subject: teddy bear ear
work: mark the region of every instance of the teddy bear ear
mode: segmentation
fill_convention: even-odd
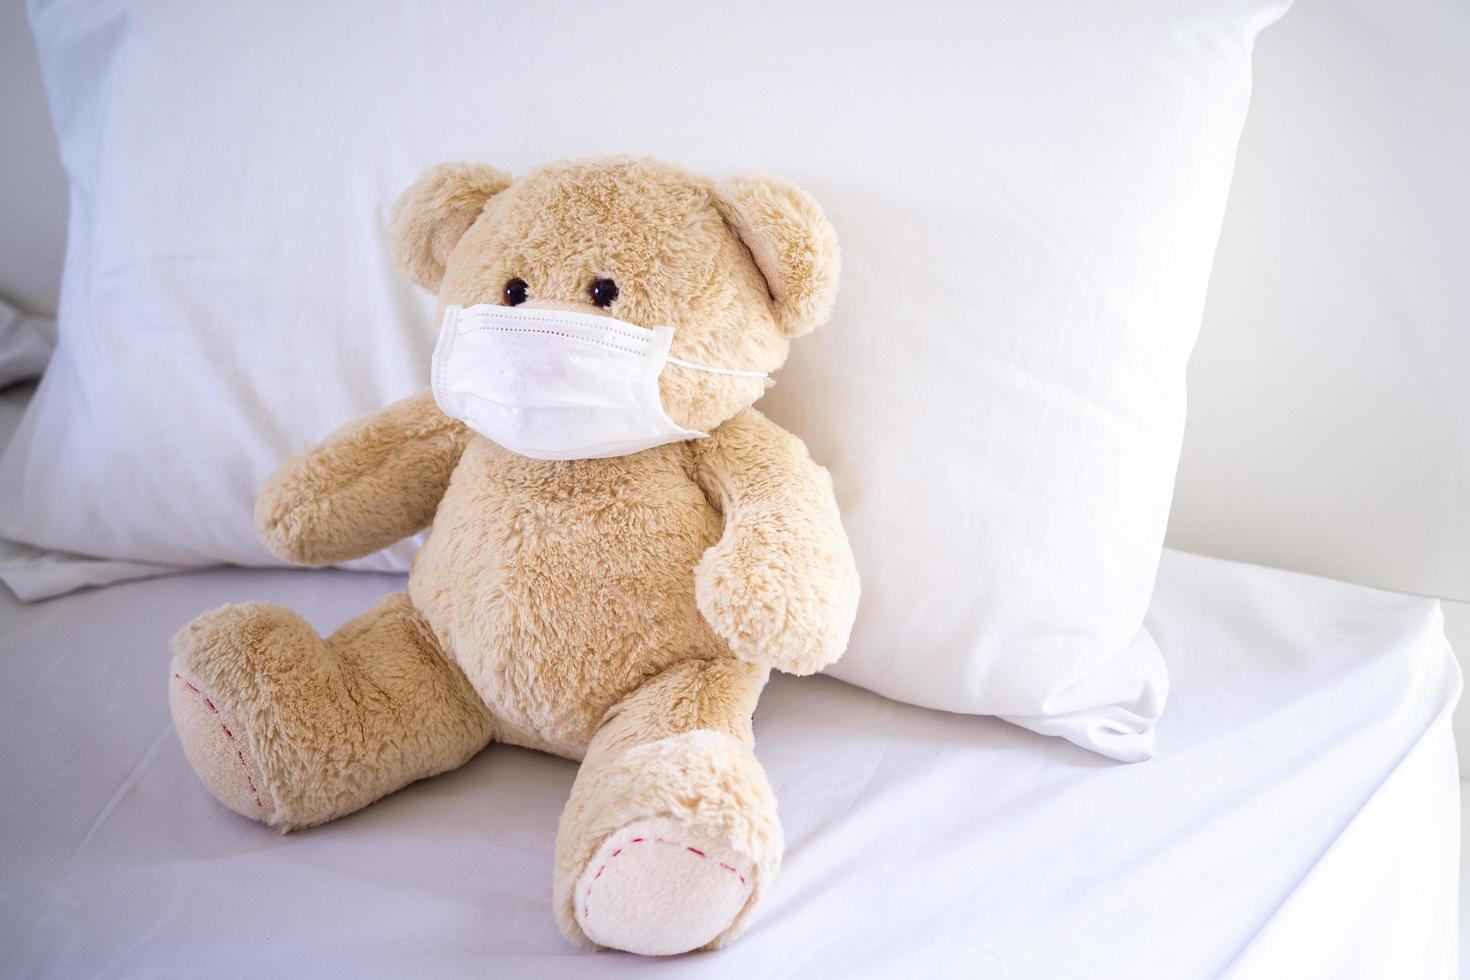
[[[393,208],[390,219],[390,237],[393,259],[403,275],[430,292],[438,292],[450,253],[481,212],[489,199],[506,188],[511,182],[510,176],[493,166],[469,163],[446,163],[432,166],[411,186],[400,195]]]
[[[715,186],[715,198],[722,215],[747,248],[767,284],[777,324],[792,338],[809,332],[828,318],[836,298],[840,261],[836,232],[814,199],[794,184],[776,177],[729,178]]]

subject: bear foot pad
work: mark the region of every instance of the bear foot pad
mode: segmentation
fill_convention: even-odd
[[[190,764],[212,795],[231,810],[255,820],[268,823],[275,812],[274,800],[267,790],[242,725],[233,713],[207,693],[194,677],[175,669],[171,676],[169,700],[173,722]]]
[[[751,894],[752,862],[723,843],[665,817],[637,820],[610,834],[585,868],[574,891],[577,919],[587,937],[599,945],[646,955],[673,955],[704,947],[728,930]]]

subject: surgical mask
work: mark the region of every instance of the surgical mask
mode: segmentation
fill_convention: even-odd
[[[665,367],[764,380],[766,373],[701,365],[668,356],[674,329],[667,327],[648,328],[593,314],[489,305],[446,308],[432,364],[432,391],[441,410],[517,455],[546,460],[601,458],[631,454],[666,443],[706,437],[707,433],[679,426],[664,411],[657,382]]]

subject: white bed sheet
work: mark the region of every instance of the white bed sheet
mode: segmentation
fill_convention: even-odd
[[[788,844],[785,866],[747,935],[728,950],[658,962],[576,951],[557,935],[550,913],[550,873],[557,816],[575,774],[571,762],[494,746],[461,770],[414,786],[344,821],[284,838],[216,806],[193,777],[170,728],[166,704],[166,637],[197,612],[227,601],[258,598],[293,604],[321,628],[333,627],[399,584],[397,578],[338,572],[220,570],[112,586],[29,606],[0,600],[0,962],[4,972],[32,977],[109,975],[574,976],[594,965],[608,975],[648,971],[660,976],[1357,977],[1454,975],[1459,793],[1448,717],[1460,686],[1436,602],[1171,552],[1165,557],[1149,622],[1175,678],[1154,761],[1127,766],[996,721],[908,707],[826,678],[773,680],[756,715],[758,749],[779,795]]]

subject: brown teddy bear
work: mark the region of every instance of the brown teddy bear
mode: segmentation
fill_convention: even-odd
[[[737,935],[779,866],[783,844],[773,794],[752,749],[751,713],[771,668],[807,675],[842,653],[855,615],[860,585],[827,476],[798,440],[751,408],[796,338],[828,318],[838,282],[837,238],[816,203],[796,186],[773,178],[710,181],[648,158],[614,158],[549,165],[514,179],[488,165],[452,164],[432,168],[397,201],[391,227],[395,258],[408,278],[439,295],[442,330],[432,389],[354,422],[285,464],[264,484],[255,516],[272,552],[299,564],[330,564],[366,555],[433,524],[407,585],[324,640],[290,609],[259,603],[230,605],[199,617],[174,638],[169,707],[186,754],[207,788],[230,809],[287,831],[348,814],[413,781],[460,766],[493,740],[582,760],[557,836],[553,892],[556,921],[571,940],[655,955],[718,947]]]

